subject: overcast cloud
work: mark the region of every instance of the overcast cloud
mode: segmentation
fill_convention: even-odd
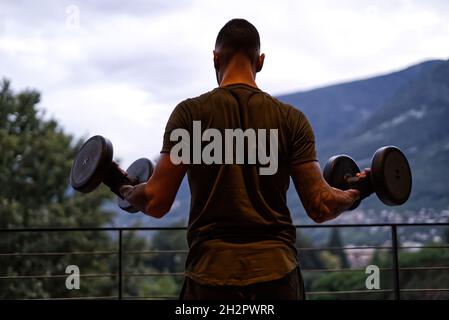
[[[212,62],[212,50],[217,32],[230,18],[243,17],[255,24],[261,34],[262,50],[267,55],[264,69],[258,76],[259,85],[264,90],[274,94],[286,93],[396,70],[430,58],[448,59],[449,53],[449,1],[365,1],[361,0],[323,1],[246,1],[238,0],[216,1],[142,1],[55,1],[2,1],[0,3],[0,77],[10,78],[14,89],[35,88],[43,93],[42,105],[49,115],[59,120],[67,131],[79,137],[101,134],[111,139],[115,147],[115,156],[123,159],[125,167],[138,157],[145,156],[153,158],[158,154],[166,120],[176,104],[185,98],[198,95],[216,86]],[[73,18],[79,10],[79,27]]]

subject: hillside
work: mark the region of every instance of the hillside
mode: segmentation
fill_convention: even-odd
[[[449,164],[449,61],[437,61],[433,60],[418,64],[397,72],[362,80],[279,96],[278,98],[297,107],[307,115],[315,131],[318,153],[322,166],[331,155],[343,153],[353,156],[361,167],[369,166],[371,156],[377,148],[386,145],[397,145],[407,154],[412,168],[414,181],[411,199],[403,206],[393,208],[397,212],[408,211],[408,216],[416,214],[421,208],[429,208],[437,211],[449,208]],[[190,204],[188,185],[184,180],[172,212],[163,220],[149,219],[140,215],[120,215],[115,223],[119,225],[128,225],[136,223],[156,225],[167,225],[186,219]],[[304,212],[292,185],[288,193],[288,203],[295,221],[302,223],[310,222],[305,217]],[[378,210],[391,208],[386,207],[374,196],[364,201],[360,209],[374,213],[375,222]],[[363,212],[360,220],[368,222]]]
[[[375,149],[384,145],[397,145],[407,154],[412,168],[414,179],[413,190],[410,201],[403,207],[408,209],[433,208],[439,210],[449,207],[449,169],[447,165],[449,157],[449,61],[443,61],[433,64],[432,68],[423,71],[419,77],[393,94],[390,99],[367,119],[358,125],[352,127],[343,134],[340,139],[333,139],[323,144],[320,149],[322,155],[326,157],[336,150],[340,150],[350,154],[356,159],[369,159]]]
[[[339,138],[346,132],[354,127],[358,122],[369,119],[378,109],[383,107],[390,99],[396,93],[420,77],[422,73],[430,70],[440,62],[433,60],[415,65],[400,71],[367,79],[349,82],[316,89],[310,91],[300,92],[279,96],[278,98],[283,101],[299,108],[306,114],[313,125],[318,143],[324,143],[333,138]]]

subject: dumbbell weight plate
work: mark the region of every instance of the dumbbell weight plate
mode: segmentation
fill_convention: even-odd
[[[140,158],[132,163],[127,169],[128,178],[130,178],[134,185],[142,183],[148,181],[152,174],[153,170],[153,166],[150,160],[144,158]],[[120,208],[131,213],[135,213],[139,211],[132,206],[129,202],[123,199],[118,198],[118,204]]]
[[[338,155],[330,158],[326,164],[323,171],[323,176],[329,185],[333,187],[341,190],[345,190],[350,189],[346,180],[348,176],[352,177],[361,172],[360,171],[359,167],[351,157],[344,155]],[[359,200],[354,203],[354,205],[348,210],[353,210],[358,207],[361,201]]]
[[[113,148],[111,142],[107,139],[98,135],[92,137],[85,142],[77,154],[72,165],[70,176],[70,185],[76,190],[84,193],[88,193],[92,191],[101,184],[102,181],[105,174],[109,168],[113,157]]]
[[[395,206],[404,204],[408,199],[410,195],[412,187],[412,176],[410,167],[407,159],[399,148],[392,146],[387,146],[377,150],[374,155],[372,161],[371,170],[373,185],[376,193],[380,200],[387,205]]]

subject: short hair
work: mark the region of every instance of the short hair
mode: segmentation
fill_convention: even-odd
[[[226,63],[237,53],[241,53],[248,57],[251,62],[254,62],[260,50],[260,39],[258,31],[253,24],[244,19],[232,19],[223,26],[219,32],[216,39],[215,48],[221,50],[224,63]]]

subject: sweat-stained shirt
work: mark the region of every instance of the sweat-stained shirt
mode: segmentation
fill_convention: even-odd
[[[187,172],[189,185],[191,192],[191,201],[187,233],[189,249],[185,270],[186,276],[201,284],[220,286],[224,285],[241,286],[282,278],[298,266],[297,250],[295,246],[296,234],[286,202],[286,193],[290,183],[290,165],[313,161],[317,161],[313,131],[305,115],[297,109],[276,99],[261,90],[245,84],[235,84],[217,88],[195,98],[184,100],[173,111],[166,126],[161,153],[168,153],[179,141],[169,141],[172,131],[179,128],[187,130],[192,138],[194,121],[200,121],[202,132],[210,128],[218,129],[222,134],[224,145],[225,129],[265,129],[268,138],[270,129],[278,129],[278,168],[276,173],[271,175],[261,175],[259,169],[265,165],[259,164],[221,164],[189,164]],[[270,141],[267,137],[266,154],[269,154]],[[203,141],[203,147],[211,142]],[[189,146],[193,153],[193,141]]]

